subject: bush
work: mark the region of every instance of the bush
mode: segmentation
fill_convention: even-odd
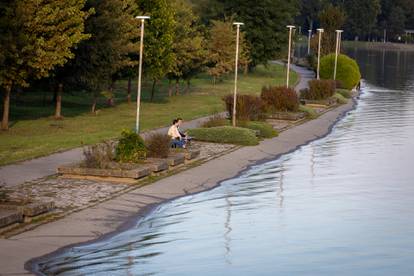
[[[105,169],[109,168],[111,162],[115,160],[114,145],[110,142],[104,142],[104,143],[93,145],[88,147],[83,151],[84,157],[83,161],[82,166],[89,168],[94,168]]]
[[[265,122],[251,121],[247,121],[249,122],[240,122],[239,121],[238,126],[256,131],[259,131],[259,136],[263,138],[271,138],[276,137],[278,136],[278,132],[273,128],[273,126]]]
[[[301,92],[301,98],[308,100],[323,100],[333,96],[335,93],[336,89],[336,85],[335,81],[329,80],[313,80],[309,81],[309,89],[303,90]]]
[[[251,95],[237,95],[236,115],[236,119],[243,121],[254,120],[258,120],[262,118],[263,103],[260,97],[255,96]],[[233,107],[233,99],[234,101],[233,95],[228,95],[223,98],[228,112],[232,119]]]
[[[338,57],[337,75],[336,79],[342,83],[341,88],[343,88],[351,90],[357,85],[361,78],[361,75],[359,67],[356,61],[345,55],[340,54]],[[335,54],[332,54],[325,56],[321,59],[320,70],[320,75],[322,79],[333,79],[335,59]]]
[[[116,148],[116,157],[118,161],[128,163],[128,162],[132,163],[136,163],[141,161],[146,158],[147,152],[143,139],[139,135],[132,131],[128,130],[124,130],[121,135],[121,138]]]
[[[307,106],[301,105],[299,109],[302,112],[306,113],[306,116],[310,119],[315,119],[320,116],[319,115],[313,108]]]
[[[340,94],[339,93],[335,93],[337,94],[334,94],[333,98],[335,98],[339,104],[345,104],[349,101],[347,99]]]
[[[223,127],[201,128],[191,129],[188,131],[190,135],[194,137],[196,140],[209,142],[222,143],[234,144],[241,145],[258,145],[258,140],[256,136],[254,131],[249,129],[237,127],[226,126],[222,126]]]
[[[169,155],[171,147],[171,137],[165,134],[158,133],[154,133],[149,136],[145,141],[147,152],[148,157],[161,158],[167,158]]]
[[[350,90],[342,89],[337,89],[336,93],[338,93],[342,95],[343,97],[348,99],[352,98],[352,92]]]
[[[200,125],[202,126],[200,127],[208,128],[221,126],[225,126],[230,124],[229,119],[228,121],[225,117],[218,114],[215,114],[206,121]]]
[[[298,111],[299,105],[299,100],[297,94],[294,89],[289,88],[282,86],[278,87],[274,87],[268,86],[270,87],[263,87],[262,90],[261,97],[265,105],[266,112],[282,111],[283,112],[294,112]]]

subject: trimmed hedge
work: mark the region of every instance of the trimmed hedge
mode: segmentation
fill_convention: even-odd
[[[339,80],[342,85],[342,88],[349,89],[353,89],[357,85],[361,78],[361,75],[359,67],[356,61],[349,57],[342,54],[338,56],[337,76],[337,80]],[[321,59],[320,70],[320,77],[323,79],[333,79],[335,59],[335,54],[330,54],[325,56]]]
[[[247,122],[240,122],[239,121],[238,126],[256,131],[259,131],[259,136],[263,138],[271,138],[276,137],[280,134],[273,128],[273,126],[265,122],[251,121]]]
[[[347,99],[340,94],[338,93],[337,93],[333,95],[333,98],[337,99],[337,102],[340,104],[345,104],[349,101]]]
[[[206,128],[217,127],[222,126],[226,126],[230,125],[230,121],[223,116],[217,114],[211,117],[206,121],[201,124],[201,127]]]
[[[236,119],[244,121],[261,119],[262,115],[263,106],[263,102],[260,97],[251,95],[237,95],[236,112]],[[233,110],[233,102],[234,100],[233,95],[228,95],[222,98],[225,103],[226,108],[230,118],[232,118]]]
[[[331,80],[313,80],[309,81],[309,89],[305,89],[301,91],[301,97],[302,99],[311,100],[323,100],[331,97],[335,94],[336,88],[336,82]]]
[[[350,90],[344,89],[337,89],[336,93],[338,93],[342,95],[343,97],[348,99],[352,98],[352,92]]]
[[[306,113],[306,116],[310,119],[315,119],[319,117],[319,114],[312,108],[307,106],[301,105],[299,109],[299,111]]]
[[[294,89],[282,86],[276,87],[269,86],[269,87],[262,87],[261,98],[264,102],[264,106],[267,112],[273,112],[277,111],[286,112],[294,112],[298,111],[299,105],[299,99],[297,94]]]
[[[255,131],[246,128],[226,126],[222,126],[222,127],[202,128],[189,129],[188,131],[190,136],[194,137],[196,140],[208,142],[222,143],[251,146],[258,144],[258,140],[255,134]]]

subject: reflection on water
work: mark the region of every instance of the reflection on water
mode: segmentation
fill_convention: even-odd
[[[414,61],[412,54],[400,54],[400,64],[407,64],[405,69],[396,69],[390,65],[377,68],[374,64],[382,63],[376,52],[369,55],[354,52],[355,56],[363,61],[362,70],[368,79],[357,108],[339,123],[330,135],[278,160],[256,166],[237,178],[225,182],[214,190],[181,198],[160,206],[134,227],[107,240],[84,246],[76,247],[41,264],[42,271],[48,275],[414,275],[414,156],[414,77],[412,65]],[[391,65],[394,54],[386,54],[386,63]]]

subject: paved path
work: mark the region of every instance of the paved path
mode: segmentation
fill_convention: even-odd
[[[8,239],[0,239],[0,275],[26,275],[30,274],[24,269],[24,264],[31,259],[54,251],[67,245],[93,240],[122,227],[126,227],[125,222],[134,223],[143,215],[147,207],[176,197],[205,190],[214,187],[223,180],[232,178],[245,169],[259,161],[266,159],[274,160],[279,155],[295,150],[298,146],[319,138],[328,133],[333,123],[353,106],[351,100],[349,103],[322,115],[317,119],[305,123],[282,132],[279,137],[262,141],[258,146],[244,147],[225,155],[183,172],[160,180],[152,184],[137,189],[87,209],[69,215],[59,220],[42,225],[35,229],[18,235]]]
[[[74,149],[49,155],[49,156],[38,158],[10,165],[0,167],[0,183],[3,183],[9,187],[55,174],[58,167],[79,161],[83,158],[83,152],[82,148],[76,148]],[[291,66],[292,70],[296,71],[300,76],[300,81],[296,87],[298,92],[302,89],[307,87],[308,81],[314,78],[313,72],[305,68],[294,65]],[[199,127],[200,123],[208,119],[208,117],[197,119],[184,123],[183,129]],[[150,133],[155,132],[166,133],[168,128],[161,128],[151,131]],[[276,62],[275,63],[283,64],[284,63]]]

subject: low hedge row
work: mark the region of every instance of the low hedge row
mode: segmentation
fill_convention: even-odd
[[[301,91],[301,95],[299,96],[303,99],[310,100],[322,100],[327,99],[331,97],[335,94],[336,88],[336,82],[331,80],[313,80],[309,81],[309,89],[305,89]]]
[[[240,122],[239,121],[238,126],[256,131],[258,131],[261,138],[271,138],[276,137],[279,135],[277,131],[273,128],[273,126],[265,122],[253,121],[249,121],[247,122]]]
[[[220,143],[224,143],[240,145],[251,146],[258,144],[258,140],[256,136],[255,131],[245,128],[238,127],[224,126],[219,127],[189,129],[188,131],[189,135],[200,141]]]

